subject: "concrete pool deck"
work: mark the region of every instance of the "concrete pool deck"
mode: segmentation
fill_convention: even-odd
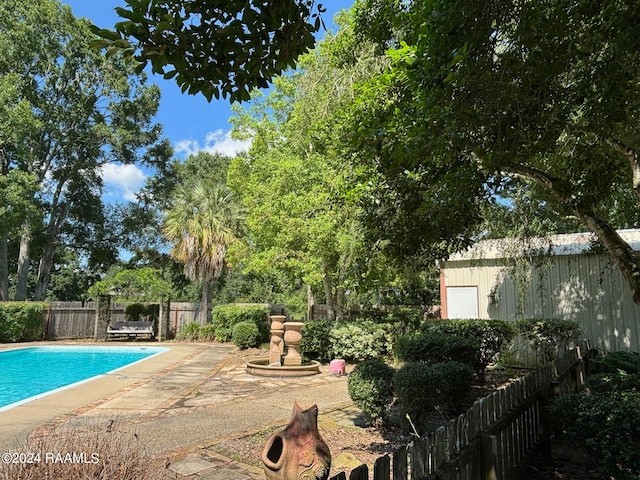
[[[321,374],[308,377],[286,378],[282,377],[268,378],[248,375],[245,370],[246,353],[239,351],[229,344],[211,344],[120,342],[109,342],[104,345],[160,346],[170,348],[166,352],[69,389],[61,391],[0,413],[0,451],[19,451],[19,445],[24,445],[29,437],[89,424],[107,424],[112,421],[132,426],[155,459],[165,459],[176,478],[205,479],[242,479],[265,478],[261,469],[240,464],[210,452],[207,447],[267,426],[286,424],[290,417],[294,400],[303,405],[318,404],[321,415],[331,411],[337,420],[354,423],[358,414],[347,394],[347,377],[330,375],[327,367],[321,368]],[[0,351],[22,345],[0,345]]]

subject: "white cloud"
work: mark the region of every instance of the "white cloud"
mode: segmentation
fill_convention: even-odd
[[[197,140],[184,140],[177,142],[174,146],[176,153],[183,153],[187,156],[196,154],[201,151],[212,153],[217,153],[229,156],[233,156],[240,152],[248,150],[251,144],[250,140],[242,141],[231,138],[231,132],[219,129],[212,132],[207,133],[203,147]]]
[[[136,201],[135,194],[145,184],[146,176],[141,169],[134,165],[123,165],[115,163],[110,163],[102,167],[102,177],[105,184],[111,188],[109,195],[114,196],[118,196],[130,201]]]

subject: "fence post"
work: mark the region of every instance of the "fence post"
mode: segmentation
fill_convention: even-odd
[[[481,458],[482,480],[498,480],[497,463],[497,458],[498,443],[496,435],[481,435]]]
[[[49,340],[50,338],[50,327],[52,312],[51,303],[48,304],[45,330],[43,333],[44,340]]]
[[[158,332],[158,341],[168,340],[170,337],[169,333],[170,333],[169,325],[170,323],[170,302],[169,298],[162,298],[160,302],[160,306]]]
[[[98,305],[97,303],[94,331],[94,341],[102,341],[106,340],[108,327],[110,319],[110,314],[111,296],[107,295],[100,295],[98,298]]]
[[[552,385],[545,389],[540,402],[541,426],[542,427],[540,443],[540,449],[542,456],[544,462],[548,464],[551,462],[551,424],[549,411],[549,407]]]

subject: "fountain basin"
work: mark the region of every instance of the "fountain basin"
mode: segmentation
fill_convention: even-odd
[[[320,373],[320,362],[312,361],[308,364],[298,365],[283,365],[281,366],[269,365],[269,358],[266,357],[249,360],[246,365],[246,369],[247,373],[258,376],[277,377],[297,377],[314,375]]]

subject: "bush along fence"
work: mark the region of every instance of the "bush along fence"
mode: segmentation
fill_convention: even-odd
[[[488,396],[476,401],[469,410],[425,437],[414,441],[396,452],[392,456],[386,455],[377,459],[373,467],[373,480],[505,480],[514,467],[524,460],[530,453],[539,448],[550,459],[550,423],[547,408],[550,397],[581,391],[584,387],[586,361],[595,354],[588,341],[584,341],[555,360]],[[368,465],[361,465],[350,472],[348,480],[369,480],[369,470]],[[347,480],[346,474],[342,472],[329,480]]]

